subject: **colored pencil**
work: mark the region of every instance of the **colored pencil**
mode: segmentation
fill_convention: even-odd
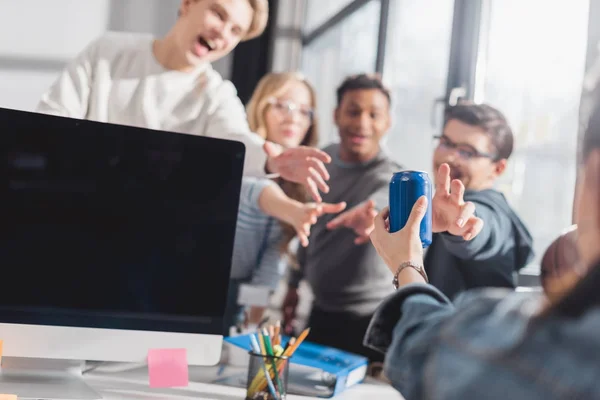
[[[306,328],[292,345],[288,346],[285,352],[284,351],[284,356],[286,356],[291,357],[296,350],[300,345],[306,338],[310,332],[310,328]]]
[[[274,386],[272,381],[270,375],[267,370],[267,366],[265,362],[263,360],[263,366],[262,370],[264,371],[265,376],[267,380],[267,385],[273,397],[276,399],[278,398],[277,393]],[[259,354],[261,353],[261,349],[256,338],[254,334],[250,334],[251,346],[255,354]]]
[[[266,333],[268,333],[265,328],[264,333],[267,335],[264,335],[265,345],[267,352],[268,355],[271,356],[271,361],[275,377],[280,393],[284,392],[285,390],[281,381],[275,360],[274,358],[275,356],[269,335]]]
[[[310,332],[310,328],[306,328],[301,334],[298,338],[291,338],[288,343],[282,356],[289,360],[294,353],[300,345],[306,338]],[[257,375],[253,381],[252,386],[256,385],[257,388],[260,389],[267,383],[264,377]],[[277,368],[277,372],[283,372],[284,363],[280,361]]]
[[[268,331],[270,338],[270,339],[272,343],[275,335],[274,331],[275,332],[274,328],[271,324],[271,326],[269,326]]]
[[[279,320],[276,323],[274,331],[274,336],[273,340],[275,345],[280,345],[281,343],[281,336],[280,334],[281,324]]]

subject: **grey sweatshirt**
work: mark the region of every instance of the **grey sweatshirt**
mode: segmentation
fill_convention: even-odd
[[[336,215],[325,215],[311,228],[310,245],[306,248],[300,247],[298,254],[299,270],[291,270],[289,285],[295,288],[304,277],[313,289],[315,306],[324,311],[337,312],[348,312],[363,316],[372,314],[384,298],[393,293],[392,278],[386,265],[378,255],[371,243],[360,245],[353,244],[356,236],[352,230],[344,228],[329,231],[326,226]],[[332,156],[332,163],[327,167],[331,177],[329,181],[330,192],[322,195],[324,202],[335,203],[343,201],[347,203],[347,210],[369,199],[374,199],[378,211],[389,204],[389,183],[393,173],[402,169],[382,152],[374,160],[361,164],[349,164],[339,160],[339,145],[335,144],[327,147],[323,150]]]

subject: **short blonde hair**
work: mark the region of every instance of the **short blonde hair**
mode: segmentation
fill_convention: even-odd
[[[315,110],[317,106],[316,103],[316,92],[310,83],[306,80],[302,74],[294,72],[284,72],[282,73],[270,73],[266,75],[260,80],[255,89],[251,98],[246,107],[248,123],[251,131],[255,132],[264,139],[267,139],[266,120],[265,116],[269,106],[270,99],[279,97],[286,89],[289,84],[293,82],[299,82],[305,85],[310,92],[311,102],[311,107]],[[301,144],[307,146],[316,146],[318,143],[318,124],[316,115],[314,115],[307,133]]]
[[[268,0],[248,0],[253,11],[253,15],[251,23],[247,33],[241,41],[246,41],[257,37],[261,35],[264,31],[268,22],[269,12]]]

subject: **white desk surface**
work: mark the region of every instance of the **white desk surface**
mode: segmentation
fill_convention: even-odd
[[[88,384],[102,395],[105,400],[164,400],[193,399],[226,400],[237,400],[245,398],[245,389],[205,383],[207,374],[214,375],[214,368],[190,367],[190,383],[188,387],[168,389],[150,389],[148,382],[147,368],[143,367],[133,367],[128,369],[121,368],[117,371],[113,368],[99,368],[86,374],[85,379]],[[402,400],[403,398],[398,392],[388,385],[375,380],[368,380],[364,383],[353,387],[333,398],[335,400],[354,400],[370,398],[380,400]],[[317,399],[312,397],[289,395],[287,400],[304,400]]]

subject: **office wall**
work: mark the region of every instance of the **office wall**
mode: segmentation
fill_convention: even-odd
[[[55,79],[63,66],[88,44],[92,40],[107,30],[119,30],[137,32],[147,32],[159,35],[166,33],[176,18],[180,0],[32,0],[27,1],[0,0],[0,107],[28,110],[34,109],[40,96]],[[226,77],[230,77],[231,63],[231,56],[216,63],[215,67]]]

